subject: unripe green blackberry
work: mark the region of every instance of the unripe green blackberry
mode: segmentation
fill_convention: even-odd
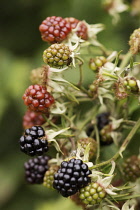
[[[91,58],[89,64],[89,68],[94,71],[98,71],[100,67],[102,67],[107,61],[105,57],[103,56],[98,56],[94,58]]]
[[[43,186],[44,184],[44,186],[50,189],[55,189],[53,187],[54,175],[58,170],[58,166],[57,165],[51,166],[48,171],[47,170],[44,176]]]
[[[135,30],[134,31],[130,37],[129,43],[130,47],[130,52],[131,50],[132,54],[136,54],[140,52],[140,28],[139,28]]]
[[[134,155],[125,160],[125,162],[123,164],[123,168],[124,176],[127,181],[135,182],[138,177],[139,179],[140,175],[140,158]]]
[[[90,137],[86,138],[83,138],[78,140],[78,143],[83,147],[81,148],[86,149],[87,145],[90,143],[89,160],[90,159],[91,159],[96,155],[97,147],[97,142],[92,138],[88,138]]]
[[[80,188],[80,192],[79,196],[83,203],[88,205],[92,205],[100,203],[105,197],[106,195],[106,193],[103,187],[101,186],[96,182],[91,182],[89,185],[81,189]]]
[[[69,47],[62,43],[60,44],[54,44],[49,47],[49,48],[44,51],[43,55],[43,59],[45,63],[52,67],[58,68],[62,68],[62,67],[70,65],[71,61],[71,56],[70,58],[71,52],[69,48]]]
[[[123,83],[126,88],[129,92],[138,92],[139,90],[136,80],[134,77],[130,77],[132,78],[125,78],[124,83]]]
[[[112,130],[112,126],[113,125],[109,124],[105,126],[100,130],[101,144],[106,145],[111,144],[113,141],[113,139],[111,135]]]

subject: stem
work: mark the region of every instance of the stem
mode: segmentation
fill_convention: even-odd
[[[56,125],[43,114],[43,118],[47,121],[47,123],[53,127],[58,128],[56,129],[60,128]]]
[[[83,77],[82,64],[83,66],[84,62],[80,57],[76,56],[76,58],[80,61],[79,64],[79,70],[80,76],[78,86],[80,87],[82,85]]]
[[[95,160],[96,164],[99,162],[100,152],[100,142],[99,133],[96,125],[94,125],[95,134],[96,136],[97,145],[97,149],[96,162]]]
[[[122,145],[116,154],[110,159],[104,162],[98,164],[90,168],[90,169],[94,169],[108,164],[112,162],[110,161],[116,161],[114,160],[118,159],[119,156],[122,155],[123,151],[125,150],[129,143],[132,138],[136,132],[137,130],[140,126],[140,117],[139,119],[136,123],[135,125],[130,132],[124,141]]]
[[[75,142],[73,138],[69,138],[70,141],[72,146],[72,150],[75,150],[76,148]]]
[[[130,51],[124,56],[124,58],[121,63],[120,65],[121,71],[119,73],[121,74],[124,70],[125,65],[126,66],[132,55]]]
[[[110,74],[106,72],[104,72],[103,75],[108,76],[117,80],[118,78],[118,77]]]

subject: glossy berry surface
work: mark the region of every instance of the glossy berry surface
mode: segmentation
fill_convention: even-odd
[[[22,135],[19,141],[20,145],[20,150],[26,154],[32,156],[39,155],[39,156],[44,154],[44,153],[48,151],[48,144],[47,140],[43,139],[45,138],[45,133],[44,129],[40,126],[34,126],[30,128],[25,130],[25,132],[23,136]]]
[[[74,159],[74,158],[69,161],[63,161],[61,164],[61,166],[57,173],[54,176],[54,178],[53,187],[59,191],[62,196],[67,197],[75,194],[81,188],[87,185],[91,180],[89,176],[91,173],[91,172],[88,168],[87,164],[83,163],[83,161],[79,159]]]
[[[75,29],[79,22],[79,25],[76,32],[77,36],[84,40],[87,40],[88,38],[88,31],[87,27],[85,23],[77,19],[72,17],[69,17],[64,19],[69,23],[70,23],[72,29]]]
[[[58,170],[58,166],[57,165],[53,165],[55,166],[50,167],[48,171],[47,170],[44,176],[43,185],[48,188],[51,189],[53,189],[54,175]]]
[[[27,163],[26,161],[24,165],[25,171],[25,176],[28,183],[33,184],[41,184],[43,181],[44,175],[46,171],[47,171],[49,167],[48,166],[48,160],[51,158],[47,156],[40,156],[32,159],[30,159]]]
[[[90,144],[89,159],[93,158],[96,154],[97,148],[97,142],[92,138],[83,138],[78,140],[78,144],[80,144],[84,150],[85,150],[88,144]]]
[[[52,67],[61,68],[66,65],[70,65],[71,61],[71,60],[70,56],[71,52],[69,48],[69,47],[62,43],[60,44],[54,44],[49,47],[49,48],[44,51],[43,55],[43,59],[45,63]]]
[[[47,17],[41,24],[39,27],[39,29],[41,33],[42,40],[50,43],[59,43],[66,39],[68,35],[71,31],[71,27],[70,23],[66,21],[66,20],[61,17],[51,16],[52,17]]]
[[[127,181],[135,182],[137,179],[138,178],[140,177],[140,158],[138,158],[138,157],[134,155],[125,160],[125,162],[123,164],[123,170],[124,176]]]
[[[43,117],[41,113],[36,112],[28,110],[27,110],[24,116],[23,117],[23,127],[24,129],[29,128],[36,125],[41,125],[45,123],[45,119]]]
[[[95,182],[91,182],[89,185],[81,189],[80,192],[79,196],[83,203],[89,205],[94,205],[100,203],[106,195],[106,193],[102,186],[101,186],[97,183]]]
[[[22,98],[23,98],[24,102],[25,105],[28,106],[29,109],[33,111],[46,113],[48,112],[48,108],[54,103],[54,99],[52,95],[47,91],[45,86],[39,85],[32,85],[28,87],[25,92]]]

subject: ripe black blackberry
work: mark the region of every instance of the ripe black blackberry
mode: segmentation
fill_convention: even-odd
[[[40,126],[34,126],[30,128],[25,130],[25,132],[23,136],[22,135],[19,141],[20,145],[20,147],[21,151],[28,155],[32,156],[37,155],[42,155],[46,152],[48,151],[48,143],[46,139],[45,138],[45,133],[44,129]]]
[[[100,131],[104,126],[109,124],[109,119],[110,113],[108,112],[104,112],[98,115],[97,116],[97,126]]]
[[[43,183],[43,180],[45,172],[47,171],[49,167],[48,166],[48,160],[51,158],[48,156],[39,156],[39,157],[31,159],[27,162],[26,161],[24,165],[25,171],[25,176],[28,183],[33,184],[39,184]]]
[[[63,161],[61,164],[61,166],[57,173],[54,176],[54,178],[53,187],[58,190],[61,194],[62,196],[67,197],[75,194],[79,190],[83,187],[87,185],[91,180],[91,178],[87,176],[90,175],[92,173],[90,169],[89,171],[87,164],[83,163],[83,161],[79,159],[74,159],[74,158],[69,161]]]

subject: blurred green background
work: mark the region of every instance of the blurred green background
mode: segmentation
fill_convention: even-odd
[[[104,10],[101,6],[101,0],[92,0],[39,0],[5,0],[0,2],[0,6],[1,10],[0,15],[0,88],[0,124],[1,132],[0,155],[0,210],[37,210],[76,209],[80,209],[67,199],[60,198],[57,193],[48,191],[48,190],[41,186],[28,186],[24,180],[24,172],[23,165],[26,160],[28,160],[28,157],[19,151],[18,140],[23,130],[22,127],[22,118],[26,109],[21,98],[25,90],[30,83],[29,76],[31,70],[40,66],[43,64],[42,57],[42,52],[48,45],[41,40],[38,28],[40,23],[48,16],[74,17],[81,20],[86,20],[89,24],[104,23],[106,26],[105,30],[98,35],[99,41],[103,43],[109,49],[118,51],[123,50],[124,54],[129,48],[128,43],[129,37],[135,28],[138,28],[140,23],[138,17],[133,17],[127,12],[121,14],[121,20],[116,26],[112,25],[112,19]]]

